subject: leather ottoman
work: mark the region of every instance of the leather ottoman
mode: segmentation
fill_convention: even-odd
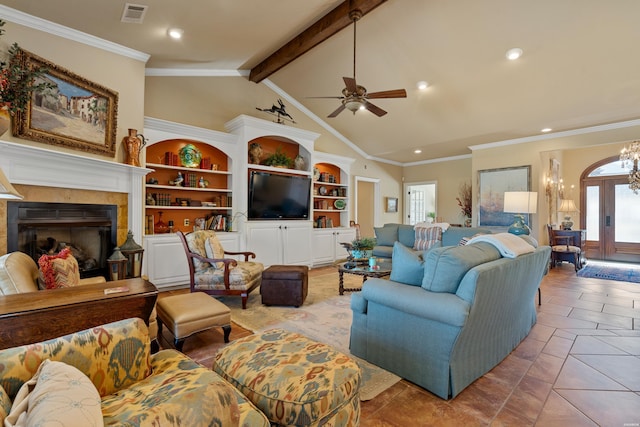
[[[299,307],[304,303],[308,292],[308,266],[273,265],[263,271],[260,291],[262,298],[262,303],[266,305],[285,305]]]
[[[231,320],[230,309],[225,305],[209,295],[202,292],[195,292],[183,294],[166,296],[158,299],[156,304],[158,325],[158,343],[162,334],[162,326],[166,325],[173,335],[175,347],[178,351],[182,351],[184,340],[195,333],[216,327],[222,327],[224,335],[224,342],[228,343],[231,330]]]

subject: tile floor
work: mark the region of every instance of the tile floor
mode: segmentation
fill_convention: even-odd
[[[501,363],[471,385],[451,401],[445,401],[404,380],[362,405],[361,426],[488,426],[640,426],[640,284],[576,277],[572,264],[564,264],[548,272],[542,283],[542,304],[539,308],[538,321],[527,338]],[[223,345],[221,330],[211,330],[187,339],[183,351],[206,366],[210,366],[213,354]],[[232,340],[252,333],[233,324]],[[310,274],[324,274],[327,269],[315,269]]]

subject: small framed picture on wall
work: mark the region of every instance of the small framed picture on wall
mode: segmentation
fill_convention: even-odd
[[[386,212],[397,212],[398,210],[398,198],[386,197]]]

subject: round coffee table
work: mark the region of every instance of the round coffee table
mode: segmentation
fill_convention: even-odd
[[[370,268],[368,264],[357,265],[354,267],[348,268],[349,263],[341,260],[337,265],[339,273],[339,295],[343,295],[345,291],[349,292],[360,291],[362,288],[344,288],[344,275],[345,273],[364,277],[363,278],[362,284],[370,277],[379,278],[391,275],[391,262],[379,262],[376,269]]]

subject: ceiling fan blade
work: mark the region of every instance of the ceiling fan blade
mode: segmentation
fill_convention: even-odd
[[[329,115],[328,118],[333,118],[335,117],[345,109],[345,107],[342,103],[338,108]]]
[[[384,110],[369,102],[364,102],[364,104],[365,108],[379,117],[383,116],[384,115],[388,113]]]
[[[370,99],[393,98],[406,98],[407,94],[405,89],[398,89],[396,90],[392,90],[369,93],[365,96]]]
[[[343,77],[344,82],[347,89],[350,93],[354,93],[357,91],[357,87],[355,78],[345,77]]]

